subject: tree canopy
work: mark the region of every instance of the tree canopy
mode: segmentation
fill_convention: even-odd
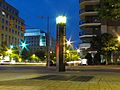
[[[101,48],[102,46],[101,50],[107,52],[111,51],[115,51],[118,50],[119,46],[118,42],[111,34],[105,33],[101,35],[101,46],[102,44]]]
[[[101,19],[106,20],[120,20],[120,0],[101,0],[100,7],[98,11],[99,11],[99,15]]]

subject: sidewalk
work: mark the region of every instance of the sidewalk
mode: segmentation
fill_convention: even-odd
[[[100,68],[104,69],[106,67],[96,67],[86,66],[88,67],[66,67],[70,70],[69,71],[63,72],[48,72],[43,73],[39,72],[28,72],[24,73],[20,72],[15,72],[10,74],[8,73],[8,74],[12,76],[13,80],[12,79],[10,80],[0,81],[0,90],[10,90],[8,89],[15,90],[120,90],[120,73],[116,72],[107,72],[101,71],[103,72],[95,71],[93,70],[96,69]],[[16,78],[15,80],[14,76],[21,76],[20,78]],[[78,69],[74,71],[73,69],[77,68]],[[118,67],[115,68],[113,68],[118,70]],[[92,71],[86,71],[90,69]],[[7,73],[3,73],[3,75],[7,74]],[[106,69],[109,69],[107,66]],[[0,77],[2,76],[0,73]],[[71,70],[69,69],[71,68]],[[84,71],[81,71],[82,70]]]

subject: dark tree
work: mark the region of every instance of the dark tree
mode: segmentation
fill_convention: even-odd
[[[94,59],[93,60],[94,64],[99,65],[101,63],[101,59],[99,51],[98,54],[97,52],[94,56]]]
[[[118,50],[119,46],[118,41],[116,41],[116,40],[113,36],[113,35],[106,33],[105,33],[101,35],[101,50],[103,55],[105,56],[106,60],[106,64],[112,63],[111,62],[111,53],[114,51]]]
[[[46,56],[46,52],[42,50],[39,50],[39,51],[35,52],[35,55],[38,56],[43,61],[45,60],[46,57],[48,57]],[[46,57],[45,57],[46,56]]]
[[[98,13],[99,17],[103,20],[107,20],[105,21],[110,20],[120,20],[120,0],[100,0],[100,6],[101,6],[98,11],[99,11],[99,15]]]
[[[84,57],[87,59],[87,63],[88,65],[92,65],[93,63],[91,53],[86,53],[88,54]]]

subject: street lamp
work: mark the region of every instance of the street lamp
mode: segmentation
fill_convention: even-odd
[[[13,49],[15,47],[12,45],[10,45],[10,48]]]
[[[117,39],[118,39],[119,42],[120,40],[120,36],[119,35]]]
[[[59,71],[65,71],[65,67],[64,63],[65,57],[65,51],[66,37],[66,16],[58,16],[56,19],[57,28],[56,41],[56,54],[57,64],[56,62],[57,67],[57,71],[61,72]]]
[[[56,24],[66,24],[66,16],[58,16],[56,19]]]
[[[8,49],[7,52],[8,54],[12,54],[12,50],[10,49]]]
[[[67,46],[71,45],[71,42],[69,41],[67,41]]]
[[[69,50],[66,50],[66,53],[69,53]]]
[[[19,42],[21,43],[20,46],[22,47],[22,51],[24,49],[28,50],[27,46],[29,45],[26,43],[26,41],[21,42],[23,41]]]
[[[50,24],[49,26],[50,22],[50,19],[48,15],[48,17],[40,16],[38,17],[41,19],[47,19],[47,43],[46,41],[47,47],[47,66],[50,67],[50,28],[49,30]]]
[[[1,12],[4,17],[6,15],[4,11]]]
[[[77,49],[77,52],[80,53],[80,49]]]

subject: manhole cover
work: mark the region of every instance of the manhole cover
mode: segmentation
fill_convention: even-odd
[[[66,81],[70,80],[68,81],[74,81],[87,82],[91,80],[91,79],[95,77],[93,76],[79,76],[65,75],[44,75],[46,76],[35,77],[37,78],[32,78],[32,79],[45,80],[55,80]]]

